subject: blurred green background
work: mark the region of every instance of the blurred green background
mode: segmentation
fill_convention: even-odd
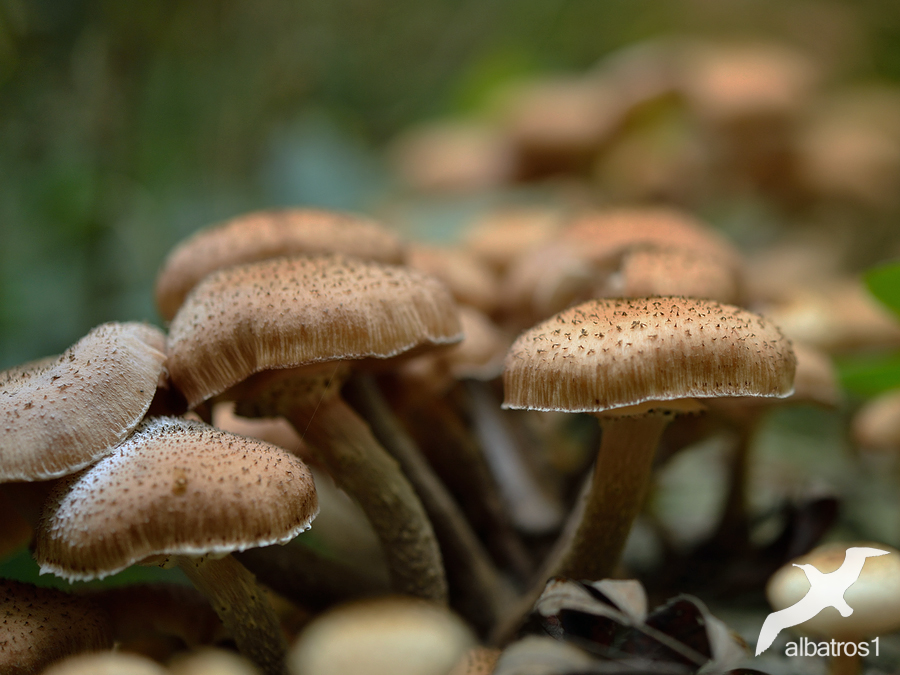
[[[631,0],[444,0],[214,1],[130,3],[70,0],[1,0],[0,19],[0,368],[64,349],[95,325],[107,320],[159,320],[152,303],[152,280],[168,248],[195,229],[251,208],[292,204],[312,204],[369,211],[395,189],[381,159],[381,149],[393,135],[416,121],[478,109],[496,84],[518,75],[557,70],[584,70],[607,53],[638,40],[673,33],[725,36],[770,36],[798,45],[828,64],[834,78],[900,80],[900,17],[895,0],[855,0],[846,2],[702,0],[671,1]]]

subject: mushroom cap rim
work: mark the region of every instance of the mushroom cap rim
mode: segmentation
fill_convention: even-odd
[[[74,572],[65,568],[52,563],[40,563],[39,575],[53,574],[70,582],[101,580],[107,577],[118,573],[150,557],[159,555],[174,556],[199,557],[212,554],[228,554],[277,544],[284,545],[300,534],[310,529],[312,522],[318,514],[318,506],[315,512],[305,521],[292,528],[289,533],[280,537],[256,541],[249,543],[245,541],[234,544],[220,544],[204,547],[196,547],[184,545],[164,550],[149,551],[146,555],[135,557],[125,564],[94,573]]]
[[[771,394],[760,394],[746,393],[722,395],[718,396],[712,395],[692,395],[660,397],[661,396],[648,397],[625,403],[619,403],[604,407],[592,406],[559,408],[561,407],[544,407],[503,402],[501,408],[505,410],[528,410],[542,412],[595,413],[601,413],[639,405],[648,402],[658,402],[662,404],[668,401],[673,401],[685,399],[749,398],[775,398],[782,399],[790,397],[794,392],[793,385],[790,390],[785,393]],[[660,408],[666,408],[663,404]]]

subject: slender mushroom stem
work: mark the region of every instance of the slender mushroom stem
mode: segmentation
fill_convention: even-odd
[[[357,374],[347,382],[344,392],[370,426],[375,437],[396,460],[417,492],[430,519],[444,555],[449,585],[458,595],[457,602],[459,611],[483,631],[488,630],[499,617],[512,592],[504,593],[506,582],[501,577],[452,496],[425,460],[419,449],[385,403],[372,377]]]
[[[520,597],[505,619],[496,626],[490,638],[490,643],[499,646],[507,644],[524,621],[545,587],[547,580],[555,576],[564,576],[576,579],[599,580],[610,576],[618,562],[634,520],[642,508],[650,480],[654,455],[661,436],[672,417],[671,413],[653,412],[648,414],[617,417],[598,416],[603,430],[601,444],[590,484],[583,492],[554,547],[531,588]]]
[[[743,419],[736,422],[735,427],[737,437],[734,451],[729,460],[726,496],[721,518],[711,539],[717,546],[727,551],[736,552],[746,548],[749,542],[749,522],[747,510],[747,485],[749,477],[751,447],[758,425],[758,416],[753,416],[748,419]]]
[[[592,484],[587,496],[580,523],[570,543],[559,559],[553,574],[580,579],[601,579],[611,575],[619,559],[634,520],[642,508],[649,483],[655,451],[663,431],[671,419],[671,415],[652,413],[645,416],[627,416],[600,420],[603,430],[601,445],[595,465]]]
[[[267,675],[286,675],[285,660],[286,644],[280,624],[265,593],[252,574],[230,554],[220,558],[207,555],[199,557],[177,556],[177,563],[196,588],[207,597],[228,631],[234,639],[240,652],[253,661]]]
[[[447,584],[440,552],[433,528],[418,497],[397,463],[380,445],[365,422],[337,395],[324,397],[318,405],[296,405],[285,411],[287,418],[310,444],[337,484],[359,502],[371,523],[383,547],[394,589],[398,592],[446,603],[447,599]]]

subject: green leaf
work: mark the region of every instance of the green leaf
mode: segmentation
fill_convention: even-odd
[[[900,354],[857,357],[847,357],[837,360],[837,366],[840,380],[844,388],[851,392],[864,396],[873,396],[892,389],[900,388]]]
[[[900,260],[880,265],[867,271],[864,277],[866,285],[874,296],[897,314],[900,315]]]

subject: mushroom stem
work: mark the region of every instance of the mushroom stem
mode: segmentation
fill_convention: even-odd
[[[735,426],[737,435],[736,444],[732,455],[729,459],[726,497],[720,521],[711,540],[724,551],[737,552],[746,548],[749,541],[749,523],[747,509],[747,484],[749,476],[751,446],[758,425],[755,418],[738,421]]]
[[[255,577],[230,554],[220,558],[207,555],[199,557],[177,556],[177,563],[196,588],[207,597],[226,628],[234,639],[240,652],[261,668],[265,675],[285,675],[286,642],[279,622],[263,588],[257,583]]]
[[[672,416],[660,413],[652,413],[645,416],[627,416],[600,420],[603,430],[600,448],[594,470],[592,484],[583,507],[583,515],[571,541],[561,555],[552,573],[577,579],[599,580],[611,575],[619,559],[634,520],[642,508],[649,483],[655,451],[661,436]]]
[[[450,588],[459,595],[456,599],[457,609],[482,631],[487,631],[499,617],[511,595],[499,573],[453,498],[422,455],[418,447],[385,403],[373,379],[369,376],[355,375],[343,388],[350,401],[369,424],[375,437],[396,460],[417,492],[430,519],[444,555]]]
[[[447,584],[440,552],[433,528],[418,497],[396,462],[379,444],[368,425],[338,396],[328,396],[323,398],[318,406],[298,405],[287,411],[287,418],[310,444],[339,487],[356,499],[368,517],[383,547],[394,589],[398,592],[445,603],[447,599]]]

